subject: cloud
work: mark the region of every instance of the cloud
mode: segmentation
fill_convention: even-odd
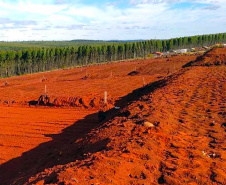
[[[220,5],[210,5],[204,8],[202,9],[207,10],[216,10],[220,8]]]
[[[150,27],[144,26],[132,26],[128,27],[124,27],[124,29],[130,30],[143,29],[150,29]]]
[[[78,25],[74,24],[73,25],[65,26],[57,26],[54,28],[66,29],[71,30],[75,30],[80,29],[78,30],[85,29],[85,25],[80,25],[82,24]]]
[[[6,24],[10,22],[11,20],[8,18],[3,18],[5,17],[1,18],[0,19],[0,24]]]
[[[219,5],[223,3],[224,4],[226,3],[225,0],[130,0],[129,3],[133,5],[146,4],[177,4],[182,3],[199,4],[209,4],[210,6],[214,6],[215,4],[215,6]]]
[[[0,23],[1,29],[13,29],[26,28],[27,26],[36,25],[37,25],[37,22],[33,20],[24,20],[18,21],[20,20],[14,20],[7,18],[0,18]]]
[[[47,40],[61,40],[84,39],[104,39],[108,40],[117,39],[142,39],[163,38],[167,38],[198,34],[224,32],[226,29],[226,21],[225,16],[226,8],[226,4],[225,0],[189,0],[129,0],[127,4],[122,0],[117,1],[100,0],[87,4],[88,1],[74,0],[24,0],[12,1],[0,0],[0,5],[1,9],[0,16],[0,40],[29,40],[38,40],[44,38]],[[7,34],[4,33],[7,28]]]
[[[60,12],[66,8],[66,6],[65,5],[61,5],[45,4],[41,4],[41,1],[37,2],[39,3],[34,3],[33,1],[29,0],[25,1],[18,1],[16,4],[15,2],[9,3],[4,1],[0,1],[0,5],[1,9],[6,10],[9,12],[7,13],[12,12],[13,14],[17,13],[30,14],[35,15],[33,14],[46,15],[52,15],[52,14]]]
[[[130,0],[130,2],[129,0],[130,4],[136,5],[141,4],[155,4],[170,3],[175,3],[184,2],[184,0]]]
[[[64,4],[65,2],[65,0],[54,0],[54,4]]]

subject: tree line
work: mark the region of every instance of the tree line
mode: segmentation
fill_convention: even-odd
[[[177,49],[205,46],[213,45],[219,43],[226,43],[226,33],[218,33],[220,34],[201,35],[199,36],[183,37],[166,40],[151,40],[134,42],[116,43],[105,43],[102,45],[87,45],[64,47],[53,47],[31,48],[15,51],[14,50],[8,51],[0,51],[0,77],[7,77],[16,75],[29,74],[33,73],[46,71],[76,66],[82,66],[94,63],[98,63],[128,59],[134,58],[145,57],[151,53],[158,51],[162,52]]]

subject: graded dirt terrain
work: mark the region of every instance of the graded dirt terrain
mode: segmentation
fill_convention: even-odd
[[[87,114],[91,114],[93,111],[82,111],[71,109],[58,109],[36,108],[14,107],[0,107],[0,124],[1,128],[0,135],[0,162],[1,164],[13,158],[20,156],[24,151],[28,151],[32,149],[41,143],[51,141],[51,134],[58,134],[65,128],[74,124],[74,122],[80,119],[82,120]],[[84,123],[84,128],[88,128],[93,126],[88,123],[85,125]],[[92,119],[91,123],[94,121]],[[73,132],[76,134],[76,131]]]
[[[46,184],[50,183],[55,184],[226,184],[226,92],[226,65],[203,67],[198,66],[194,67],[186,68],[164,80],[150,84],[143,88],[139,89],[128,95],[134,100],[130,105],[126,107],[111,120],[91,132],[82,140],[75,140],[68,148],[74,148],[74,156],[66,151],[65,155],[74,158],[70,163],[53,167],[38,174],[34,177],[29,179],[29,183]],[[216,54],[220,50],[226,52],[226,49],[215,49]]]
[[[120,62],[107,64],[96,66],[62,70],[45,73],[41,73],[17,77],[13,77],[8,79],[0,79],[0,96],[1,104],[8,104],[17,103],[24,104],[24,101],[38,100],[41,94],[43,94],[45,90],[45,84],[47,87],[47,93],[49,97],[53,97],[64,100],[69,98],[84,97],[89,100],[95,98],[104,97],[104,91],[107,91],[109,96],[115,98],[127,95],[130,92],[144,85],[144,81],[147,84],[165,76],[178,70],[185,64],[190,61],[196,59],[197,56],[188,56],[184,57],[178,56],[174,57],[144,60],[138,60],[127,62]],[[132,75],[135,70],[136,74]]]
[[[64,101],[79,97],[85,98],[103,96],[105,90],[107,90],[109,98],[119,99],[121,97],[126,95],[135,89],[143,86],[143,77],[146,84],[161,78],[178,70],[185,64],[191,60],[195,60],[196,56],[188,56],[184,57],[176,56],[177,57],[142,60],[138,60],[126,62],[121,62],[83,68],[79,68],[49,72],[10,78],[6,79],[0,79],[0,123],[1,127],[0,136],[0,184],[18,184],[22,180],[29,179],[29,177],[47,168],[52,167],[57,164],[64,164],[71,159],[61,160],[56,159],[54,162],[49,159],[57,153],[63,152],[62,148],[65,144],[81,137],[99,124],[97,114],[98,109],[92,109],[92,107],[85,107],[84,103],[77,108],[66,103],[67,107],[59,108],[53,107],[33,106],[29,107],[27,102],[34,100],[37,101],[40,95],[44,93],[44,86],[47,85],[47,92],[48,96],[57,98]],[[136,75],[132,74],[136,70]],[[45,161],[51,161],[49,164]]]
[[[115,105],[121,107],[120,111],[111,108],[107,113],[107,119],[99,123],[94,109],[68,107],[60,108],[29,107],[24,105],[4,103],[5,100],[20,102],[35,100],[42,94],[43,90],[38,91],[40,86],[44,84],[40,79],[44,74],[39,74],[13,78],[8,80],[9,85],[0,87],[6,91],[1,93],[3,104],[0,108],[2,117],[6,120],[0,122],[3,131],[1,135],[3,139],[0,144],[2,163],[0,167],[0,184],[214,184],[226,184],[226,157],[225,153],[226,147],[226,124],[225,113],[226,69],[225,65],[206,67],[199,66],[180,68],[197,57],[191,56],[186,57],[176,57],[153,60],[147,60],[96,66],[88,68],[94,75],[80,74],[76,76],[73,70],[80,73],[82,68],[44,73],[47,82],[56,92],[49,96],[66,97],[91,96],[103,93],[106,86],[111,97],[117,97]],[[226,53],[226,49],[216,49],[215,53],[220,52]],[[34,90],[28,90],[29,84],[33,84]],[[18,93],[11,93],[12,89],[16,90],[20,86]],[[143,87],[143,76],[148,85]],[[60,82],[61,76],[66,81]],[[10,140],[11,136],[18,138]],[[74,90],[77,86],[82,88]],[[84,81],[83,76],[88,76]],[[16,151],[14,146],[19,147]],[[11,152],[10,157],[6,155]],[[110,78],[106,75],[110,73]],[[100,85],[105,82],[105,86]],[[31,115],[30,119],[26,118]]]

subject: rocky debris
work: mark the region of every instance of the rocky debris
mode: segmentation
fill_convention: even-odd
[[[50,99],[48,95],[44,94],[40,96],[38,100],[38,105],[45,106],[51,106]]]
[[[155,126],[153,123],[146,121],[144,123],[145,128],[146,127],[151,128]]]

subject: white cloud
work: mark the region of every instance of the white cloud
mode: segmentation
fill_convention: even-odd
[[[185,0],[130,0],[130,4],[135,4],[133,5],[142,4],[154,4],[169,3],[182,2]]]
[[[33,3],[33,2],[29,0],[27,1],[20,1],[16,3],[11,3],[0,1],[0,6],[3,11],[13,12],[14,10],[14,13],[18,13],[20,12],[24,14],[34,14],[45,15],[49,15],[60,12],[61,11],[67,7],[64,5],[53,5],[49,4]]]
[[[161,4],[166,3],[170,4],[177,3],[187,2],[192,3],[196,3],[211,4],[225,3],[225,0],[130,0],[130,2],[129,0],[130,4],[138,5],[139,4]]]
[[[65,3],[65,0],[56,0],[51,2],[44,3],[44,1],[33,1],[29,0],[25,1],[21,0],[16,3],[10,3],[6,1],[0,0],[0,5],[1,9],[0,16],[0,40],[55,40],[88,39],[143,39],[162,38],[166,38],[189,35],[210,33],[223,32],[226,30],[226,0],[220,0],[216,1],[208,0],[191,0],[190,2],[202,3],[209,4],[209,6],[192,9],[193,8],[171,8],[171,3],[186,1],[184,0],[129,0],[132,5],[121,8],[113,3],[107,3],[101,6],[97,6],[82,4],[81,1],[72,3]],[[4,33],[7,28],[7,34]]]

